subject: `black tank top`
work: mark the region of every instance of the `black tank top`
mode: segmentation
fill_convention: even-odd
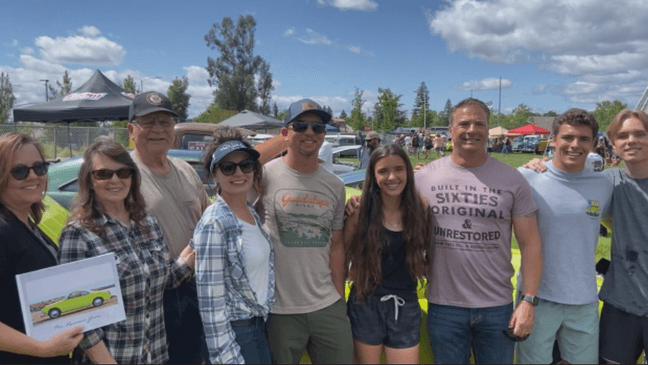
[[[412,278],[407,268],[406,261],[406,249],[402,231],[398,232],[391,231],[385,228],[387,235],[389,244],[383,248],[382,259],[382,281],[381,286],[384,291],[406,293],[412,294],[416,292],[417,285],[417,281]]]

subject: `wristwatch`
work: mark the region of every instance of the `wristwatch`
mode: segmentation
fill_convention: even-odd
[[[539,304],[539,299],[537,296],[527,295],[522,295],[521,299],[524,301],[528,302],[535,307],[536,306]]]

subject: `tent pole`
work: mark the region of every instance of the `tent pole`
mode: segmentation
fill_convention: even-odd
[[[72,151],[70,139],[70,124],[68,121],[67,126],[67,137],[69,149],[69,153],[70,153],[69,157],[72,158]]]

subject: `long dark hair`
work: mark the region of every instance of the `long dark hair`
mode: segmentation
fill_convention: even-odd
[[[381,265],[383,248],[388,243],[385,229],[382,224],[383,220],[382,198],[375,174],[375,167],[378,161],[388,156],[394,155],[399,157],[405,162],[407,174],[407,182],[401,196],[400,208],[402,212],[403,233],[406,249],[406,263],[408,271],[414,280],[425,277],[430,263],[429,245],[431,237],[429,221],[429,211],[425,207],[415,186],[413,168],[407,155],[401,147],[394,145],[386,145],[378,148],[372,153],[366,174],[365,183],[360,203],[358,225],[347,251],[347,261],[351,263],[350,278],[356,291],[357,302],[363,301],[382,282],[382,269]]]
[[[210,170],[212,159],[212,155],[219,146],[225,142],[233,140],[240,141],[248,147],[252,148],[250,144],[243,137],[242,133],[236,128],[229,126],[223,126],[215,131],[213,135],[213,141],[207,149],[203,159],[203,165],[205,169],[209,174],[214,174]],[[256,193],[258,198],[254,205],[255,210],[263,221],[265,214],[264,209],[264,199],[268,189],[263,181],[263,166],[260,160],[257,158],[254,168],[254,175],[252,188]],[[217,186],[216,192],[220,194],[220,187]]]
[[[11,132],[0,135],[0,198],[7,187],[9,183],[9,179],[13,179],[11,172],[11,165],[16,154],[26,145],[33,145],[39,153],[43,161],[45,161],[43,150],[40,144],[33,138],[26,134],[20,134]],[[45,207],[42,201],[38,201],[30,206],[29,215],[29,223],[32,228],[36,227],[42,219]],[[0,214],[5,218],[11,217],[14,214],[0,201]],[[47,192],[47,182],[45,190]]]
[[[140,192],[141,178],[139,170],[128,152],[118,143],[104,137],[100,137],[93,142],[84,153],[83,162],[80,169],[78,179],[79,190],[72,207],[69,221],[78,221],[82,226],[103,239],[107,239],[104,227],[96,223],[95,219],[105,213],[105,209],[96,197],[93,187],[91,174],[94,169],[93,160],[98,155],[103,155],[117,162],[124,164],[132,170],[131,186],[128,195],[124,201],[124,206],[129,214],[129,218],[135,222],[139,228],[145,230],[149,228],[143,221],[147,214],[145,201]]]

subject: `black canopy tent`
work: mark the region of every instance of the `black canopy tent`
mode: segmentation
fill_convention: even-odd
[[[90,79],[80,87],[67,95],[56,98],[47,102],[30,106],[21,107],[13,109],[13,120],[29,122],[66,122],[68,127],[68,143],[69,141],[69,123],[74,122],[115,120],[128,120],[129,108],[135,95],[127,92],[110,80],[97,69]]]

